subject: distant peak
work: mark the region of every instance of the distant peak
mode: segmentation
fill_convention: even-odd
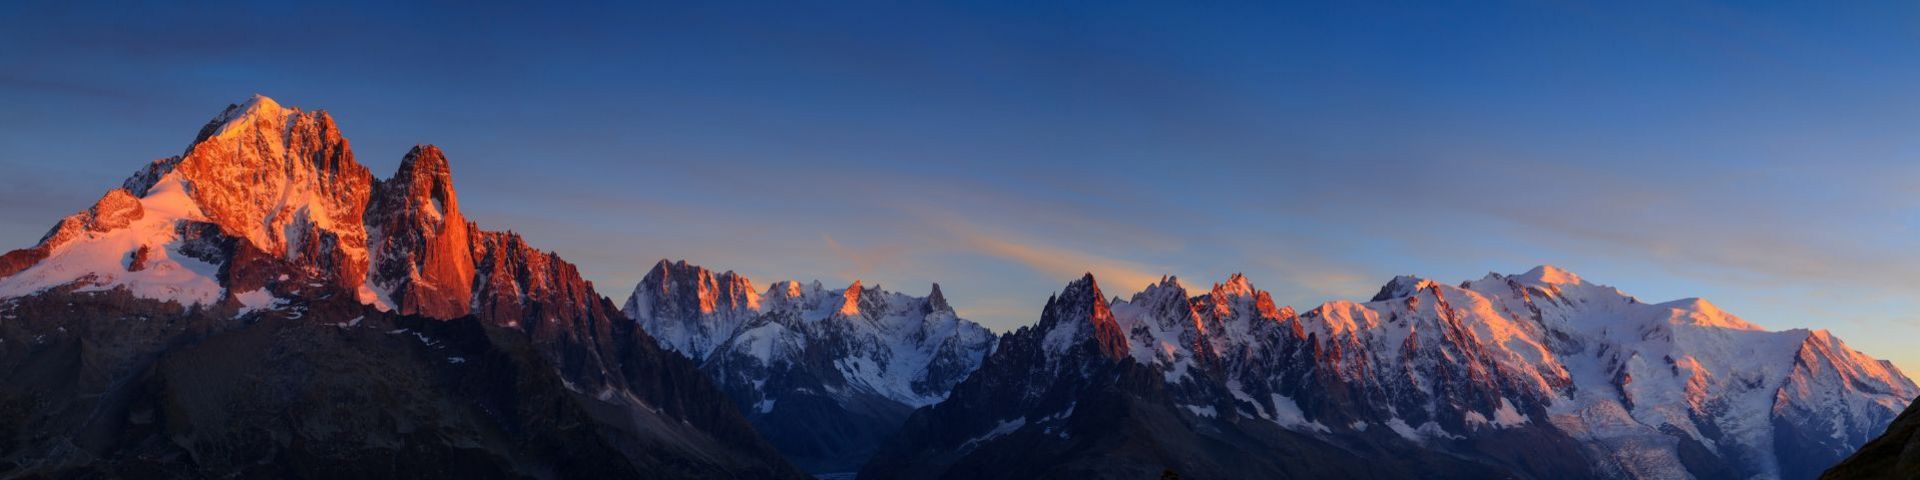
[[[1520,281],[1549,285],[1576,285],[1584,283],[1583,279],[1578,275],[1554,265],[1541,265],[1533,268],[1524,273],[1517,276]]]
[[[1091,287],[1092,290],[1095,291],[1097,296],[1098,289],[1097,282],[1094,276],[1091,272],[1087,272],[1079,279],[1069,283],[1067,288],[1069,291],[1074,290],[1076,286],[1083,288]]]
[[[642,279],[642,285],[652,285],[658,289],[667,289],[669,283],[675,282],[677,277],[686,276],[696,276],[705,269],[701,267],[692,265],[683,260],[676,263],[664,258],[657,262]]]
[[[1042,343],[1050,351],[1059,352],[1083,341],[1091,342],[1096,350],[1105,357],[1116,360],[1126,356],[1129,349],[1127,341],[1112,314],[1092,274],[1088,273],[1079,279],[1070,283],[1059,293],[1048,300],[1038,328],[1047,331]]]
[[[954,311],[948,303],[944,296],[938,283],[933,283],[929,294],[926,299],[927,303],[928,313],[943,311]]]
[[[1135,300],[1155,299],[1165,297],[1176,300],[1185,301],[1188,295],[1176,276],[1164,276],[1159,282],[1150,285],[1144,290],[1135,295]]]
[[[1100,289],[1095,278],[1090,272],[1080,278],[1068,283],[1064,289],[1054,297],[1059,301],[1066,302],[1094,302],[1105,303]]]
[[[1126,302],[1154,312],[1160,312],[1166,315],[1178,315],[1170,318],[1186,318],[1186,312],[1191,312],[1193,308],[1192,298],[1184,287],[1177,280],[1169,278],[1158,283],[1150,285],[1145,289],[1135,294]],[[1107,302],[1111,305],[1118,302]]]
[[[761,296],[748,278],[730,271],[717,274],[704,267],[681,260],[676,262],[664,258],[656,262],[635,288],[634,296],[629,303],[640,309],[657,309],[639,314],[629,313],[637,318],[672,318],[677,315],[702,315],[722,311],[734,312],[760,309]],[[770,290],[770,294],[778,293]]]
[[[799,297],[802,293],[802,287],[799,282],[792,280],[784,280],[773,283],[769,288],[768,295],[772,297],[790,299]]]
[[[1215,293],[1231,296],[1244,296],[1253,294],[1256,290],[1248,279],[1241,273],[1235,273],[1230,275],[1227,281],[1223,283],[1216,283],[1211,290]]]
[[[1410,296],[1419,290],[1433,284],[1430,280],[1411,275],[1399,275],[1383,286],[1370,301],[1379,301]]]
[[[1737,330],[1765,330],[1723,310],[1703,298],[1691,297],[1662,303],[1657,306],[1669,308],[1673,313],[1671,321],[1678,323],[1725,328]]]
[[[1832,342],[1833,337],[1829,329],[1814,329],[1809,332],[1809,340],[1815,340],[1825,342]]]
[[[862,284],[859,280],[855,280],[843,293],[843,301],[839,311],[840,314],[846,316],[853,316],[861,313],[860,302],[861,296],[864,291]]]

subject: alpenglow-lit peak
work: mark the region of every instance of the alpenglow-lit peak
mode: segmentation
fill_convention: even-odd
[[[1130,348],[1124,333],[1119,327],[1093,275],[1087,272],[1082,278],[1068,284],[1060,293],[1049,299],[1037,328],[1046,332],[1042,342],[1043,348],[1049,352],[1064,352],[1084,343],[1090,343],[1098,354],[1116,360],[1128,356]]]
[[[256,94],[242,104],[231,107],[214,120],[221,125],[212,133],[214,137],[229,137],[246,129],[264,127],[272,128],[283,125],[290,112],[276,101],[264,95]]]
[[[1668,308],[1670,313],[1669,321],[1674,324],[1679,324],[1726,328],[1731,329],[1760,331],[1764,329],[1726,312],[1704,299],[1695,297],[1676,300],[1659,304],[1657,306]]]
[[[860,315],[860,298],[864,290],[862,284],[859,280],[855,280],[843,293],[843,301],[838,311],[840,315],[850,317]]]
[[[1241,273],[1233,273],[1225,283],[1216,283],[1212,290],[1229,296],[1244,296],[1253,294],[1255,290],[1249,280]]]
[[[1399,275],[1383,286],[1369,301],[1378,301],[1409,296],[1433,283],[1429,280],[1414,275]]]
[[[1576,274],[1553,265],[1541,265],[1515,277],[1515,279],[1524,283],[1529,283],[1541,285],[1584,285],[1584,280]]]

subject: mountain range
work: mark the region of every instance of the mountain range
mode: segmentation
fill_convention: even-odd
[[[801,468],[816,472],[856,472],[914,409],[939,402],[953,386],[973,371],[993,345],[994,335],[978,324],[959,318],[936,284],[921,298],[855,283],[845,288],[827,289],[818,282],[779,281],[760,294],[749,279],[730,271],[717,274],[698,266],[661,260],[636,287],[623,310],[668,349],[690,356],[729,395],[758,431]]]
[[[1105,297],[1091,274],[1049,299],[1038,324],[1006,334],[975,374],[958,384],[945,401],[915,412],[892,441],[862,470],[861,478],[1140,478],[1169,470],[1194,478],[1813,478],[1881,431],[1920,390],[1891,364],[1857,353],[1825,331],[1766,331],[1697,298],[1651,304],[1552,266],[1516,275],[1493,274],[1453,286],[1414,277],[1396,277],[1368,302],[1333,301],[1304,313],[1274,306],[1271,296],[1237,275],[1196,296],[1170,277],[1127,299]]]
[[[1552,266],[1451,284],[1410,276],[1392,278],[1368,301],[1332,301],[1299,313],[1237,274],[1202,289],[1168,276],[1125,298],[1107,295],[1090,273],[1048,298],[1035,324],[998,335],[965,318],[936,283],[923,296],[868,286],[776,281],[763,289],[744,276],[661,259],[620,306],[598,293],[574,265],[510,232],[486,230],[463,216],[446,153],[428,144],[407,152],[393,176],[378,180],[360,163],[330,116],[257,97],[223,110],[198,131],[183,154],[151,161],[86,209],[61,219],[34,245],[0,255],[0,478],[791,478],[857,471],[860,478],[1513,478],[1745,479],[1878,478],[1914,472],[1917,386],[1893,365],[1857,352],[1824,330],[1767,331],[1698,298],[1651,303]]]

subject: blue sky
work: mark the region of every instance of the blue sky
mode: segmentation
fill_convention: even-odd
[[[1093,270],[1110,293],[1124,295],[1167,273],[1198,289],[1238,271],[1302,310],[1329,299],[1366,297],[1396,273],[1452,282],[1553,263],[1652,301],[1700,296],[1767,328],[1827,327],[1861,350],[1920,370],[1920,300],[1920,55],[1920,5],[1909,2],[1787,3],[1757,2],[1085,2],[612,4],[536,9],[464,4],[159,4],[108,7],[63,1],[0,4],[0,244],[22,247],[148,160],[179,153],[206,119],[255,93],[336,115],[361,161],[385,176],[413,143],[436,143],[449,153],[466,213],[489,229],[512,229],[580,264],[604,294],[620,299],[655,260],[665,257],[744,272],[763,285],[781,279],[861,280],[915,293],[937,280],[962,313],[999,330],[1033,322],[1045,297],[1082,271]]]

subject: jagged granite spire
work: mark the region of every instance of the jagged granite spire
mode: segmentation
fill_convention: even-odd
[[[1081,348],[1087,348],[1109,359],[1120,359],[1128,355],[1129,349],[1126,337],[1114,319],[1093,275],[1087,272],[1082,278],[1068,284],[1060,293],[1049,298],[1036,329],[1047,332],[1042,346],[1051,351],[1063,351]]]
[[[926,298],[926,313],[943,312],[952,312],[954,311],[945,298],[938,283],[933,283],[930,292]]]
[[[371,282],[375,286],[391,293],[391,300],[400,312],[439,318],[453,318],[467,314],[473,302],[472,288],[475,270],[469,223],[461,213],[457,196],[452,184],[451,168],[442,151],[434,145],[414,146],[404,158],[393,177],[377,184],[375,200],[366,217],[369,225],[380,234],[372,246],[374,262]]]

